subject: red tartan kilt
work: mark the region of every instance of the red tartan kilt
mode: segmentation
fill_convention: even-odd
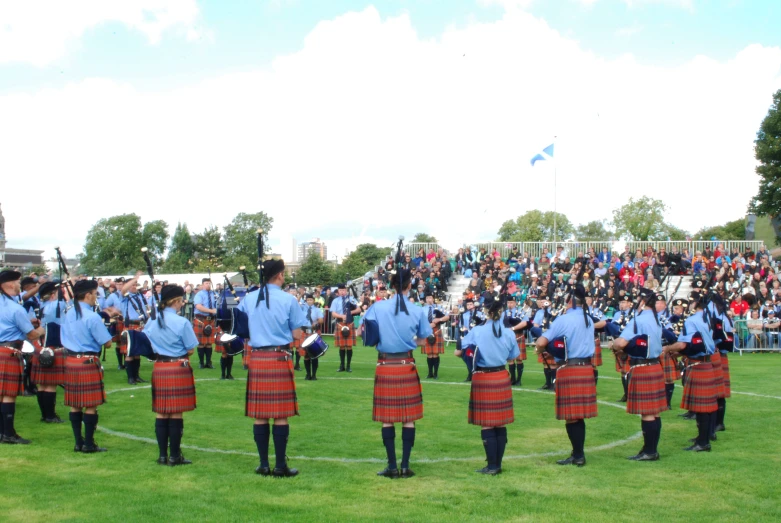
[[[680,373],[677,367],[676,359],[669,353],[663,353],[661,357],[660,357],[664,375],[665,383],[673,383],[675,381],[680,379]]]
[[[593,369],[592,365],[580,365],[578,366],[564,366],[558,369],[555,382],[556,399],[555,397],[556,418],[560,420],[575,420],[597,417],[596,388]]]
[[[50,367],[42,367],[39,363],[39,355],[37,352],[33,357],[32,361],[31,378],[32,382],[40,386],[53,386],[62,385],[65,380],[65,366],[66,354],[64,349],[53,349],[55,355],[54,364]]]
[[[715,384],[712,365],[708,362],[704,362],[699,364],[688,367],[686,371],[686,376],[681,403],[681,409],[688,410],[697,413],[709,413],[717,411],[717,394],[718,390]]]
[[[355,328],[353,324],[345,324],[337,322],[334,332],[335,344],[338,348],[352,349],[356,342],[356,333]],[[343,325],[347,325],[350,330],[350,334],[347,336],[342,336],[341,329]]]
[[[101,365],[98,356],[78,358],[74,356],[67,356],[65,364],[65,378],[64,382],[65,394],[65,405],[77,408],[87,408],[96,407],[105,403],[105,395]]]
[[[526,339],[525,334],[521,334],[520,336],[516,337],[516,341],[517,341],[520,354],[516,361],[521,363],[527,359]]]
[[[222,336],[223,332],[221,328],[215,324],[213,327],[212,339],[213,339],[215,345],[213,350],[218,353],[224,353],[224,348],[223,344],[219,342],[220,337]]]
[[[0,347],[0,396],[16,397],[23,393],[23,371],[24,367],[19,352],[9,348],[4,347]]]
[[[602,350],[601,345],[601,341],[597,338],[595,341],[595,349],[594,354],[592,357],[592,366],[597,367],[603,365]]]
[[[294,376],[292,359],[283,352],[267,351],[252,351],[250,357],[246,393],[245,416],[257,419],[286,418],[299,414]]]
[[[122,332],[126,329],[125,328],[124,321],[118,317],[117,316],[116,323],[116,333],[114,337],[112,339],[113,342],[118,343],[120,342]]]
[[[373,409],[373,420],[384,423],[409,422],[415,421],[423,417],[422,389],[416,367],[413,360],[409,364],[387,364],[377,365],[374,384]]]
[[[434,344],[430,344],[428,340],[421,346],[421,350],[422,354],[429,355],[436,355],[444,353],[444,339],[443,334],[441,329],[434,331],[435,339],[436,337]]]
[[[503,426],[514,422],[514,414],[512,393],[509,373],[505,370],[503,371],[487,373],[477,371],[472,377],[468,416],[468,424],[489,427]]]
[[[152,374],[152,411],[161,414],[176,414],[194,410],[196,406],[196,397],[193,371],[189,364],[183,364],[183,362],[155,362]]]
[[[615,365],[616,371],[624,374],[628,372],[630,368],[629,362],[629,358],[626,356],[622,356],[620,357],[616,355],[615,358]]]
[[[714,378],[714,382],[716,386],[717,390],[717,398],[724,398],[725,396],[724,379],[721,362],[721,355],[717,350],[711,357],[711,364],[713,368]]]
[[[638,366],[631,368],[629,375],[626,412],[631,414],[650,415],[656,415],[663,411],[668,410],[667,404],[663,368],[657,364]]]
[[[721,365],[723,377],[724,387],[724,391],[725,393],[724,398],[728,398],[731,397],[731,380],[730,376],[728,354],[721,354]]]
[[[139,331],[143,330],[143,326],[139,324],[131,324],[123,324],[123,330],[128,330]],[[125,338],[120,337],[119,345],[120,353],[126,355],[127,355],[127,343],[122,341]]]
[[[211,346],[214,339],[214,333],[216,332],[215,321],[202,319],[204,317],[195,316],[192,324],[199,346]],[[203,330],[206,325],[212,325],[212,336],[205,336]]]

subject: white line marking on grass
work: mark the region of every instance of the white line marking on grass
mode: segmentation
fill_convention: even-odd
[[[738,394],[750,396],[755,397],[765,398],[772,399],[781,400],[781,397],[768,395],[764,395],[755,393],[747,392],[740,392],[732,390],[731,393],[734,394]]]
[[[335,462],[344,463],[385,463],[387,459],[373,458],[353,458],[293,456],[290,458],[305,461]],[[156,446],[158,440],[117,431],[99,425],[96,430],[109,435]],[[448,462],[475,462],[484,461],[484,457],[448,457],[432,459],[428,458],[414,458],[415,463],[434,464]],[[201,452],[230,455],[257,456],[257,453],[241,451],[201,447],[182,444],[182,448]],[[626,438],[594,447],[586,448],[586,452],[595,452],[619,447],[636,440],[642,437],[642,432],[638,432]],[[527,459],[552,457],[568,455],[571,451],[551,451],[551,452],[520,455],[507,455],[502,459]],[[132,391],[151,388],[151,384],[105,391],[107,395],[114,393]],[[467,382],[430,381],[424,383],[431,384],[465,386],[472,385]],[[339,380],[374,381],[373,378],[364,378],[332,377],[330,378],[319,378],[326,380]],[[551,395],[553,392],[513,387],[513,390]],[[624,409],[624,405],[597,400],[597,403],[621,409]],[[195,381],[223,381],[216,378],[202,378]]]

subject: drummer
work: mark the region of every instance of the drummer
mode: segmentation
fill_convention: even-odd
[[[32,366],[32,378],[38,387],[37,397],[41,414],[41,421],[48,423],[64,423],[55,412],[56,402],[57,386],[64,384],[64,369],[65,357],[64,350],[46,335],[41,342],[55,351],[55,357],[53,365],[47,367],[41,366],[38,353],[33,357]],[[67,305],[66,301],[59,299],[60,294],[55,283],[51,282],[45,282],[40,287],[39,292],[43,304],[41,318],[42,328],[50,334],[56,329],[58,333],[62,317],[65,313]],[[48,324],[57,324],[56,328]]]
[[[308,292],[305,296],[305,305],[301,306],[310,327],[305,327],[305,335],[302,335],[302,339],[314,332],[322,330],[323,318],[323,313],[315,304],[314,296]],[[304,357],[304,364],[306,371],[306,375],[305,380],[309,380],[313,381],[317,380],[316,374],[319,366],[319,358],[310,358],[308,351],[304,348],[298,348],[298,354]]]

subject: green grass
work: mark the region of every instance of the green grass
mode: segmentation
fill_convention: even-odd
[[[691,454],[681,450],[695,433],[694,423],[680,420],[678,408],[664,414],[660,462],[636,463],[624,459],[640,449],[640,439],[620,443],[638,435],[640,420],[613,406],[601,404],[598,418],[587,421],[587,467],[559,467],[548,453],[567,453],[569,445],[562,423],[555,420],[552,394],[533,392],[544,382],[540,365],[529,359],[522,387],[514,393],[516,422],[509,427],[509,442],[502,476],[484,477],[473,472],[484,464],[479,428],[466,424],[468,393],[463,364],[448,352],[443,359],[438,383],[424,379],[425,418],[419,422],[412,462],[417,478],[390,481],[374,474],[384,466],[379,424],[371,422],[373,349],[357,349],[352,374],[336,374],[336,352],[329,352],[321,364],[318,382],[303,381],[303,373],[297,373],[301,417],[293,418],[288,454],[301,476],[283,480],[254,475],[258,461],[252,436],[252,421],[243,416],[245,376],[237,359],[234,382],[218,381],[219,370],[196,370],[199,408],[186,416],[184,444],[231,453],[184,450],[193,466],[171,468],[156,466],[157,448],[153,443],[100,433],[97,440],[110,451],[99,455],[74,454],[70,426],[41,424],[35,398],[20,398],[17,410],[17,431],[35,443],[28,446],[0,446],[0,518],[5,521],[81,521],[90,520],[251,521],[274,520],[321,521],[606,521],[776,521],[781,520],[778,430],[781,384],[776,378],[781,359],[777,354],[732,355],[733,390],[775,397],[736,394],[728,401],[727,432],[720,433],[712,453]],[[100,412],[100,427],[143,438],[155,439],[150,388],[129,386],[111,361],[106,363],[106,389],[112,392]],[[602,367],[598,399],[611,403],[621,395],[621,385],[611,364]],[[141,375],[149,379],[151,364],[144,362]],[[67,408],[58,406],[59,415],[67,417]],[[682,388],[677,386],[674,399],[679,402]]]

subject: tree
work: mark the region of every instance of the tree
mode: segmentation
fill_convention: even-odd
[[[662,201],[644,196],[637,200],[631,197],[628,203],[613,211],[613,222],[618,236],[625,237],[630,240],[642,241],[666,239],[666,230],[664,218],[666,207]]]
[[[239,213],[230,224],[224,227],[225,265],[236,271],[240,265],[251,266],[256,265],[257,257],[257,232],[259,228],[263,229],[264,246],[268,245],[268,236],[273,224],[273,219],[261,211],[253,214]]]
[[[149,255],[154,267],[158,268],[161,266],[169,234],[167,230],[168,224],[162,220],[156,220],[144,224],[142,232],[142,241],[144,246],[148,248]]]
[[[330,285],[334,280],[333,270],[330,264],[325,261],[320,257],[319,253],[314,252],[309,255],[296,273],[296,282],[300,285],[312,286],[315,285]]]
[[[334,275],[335,281],[344,282],[347,280],[347,273],[351,279],[360,278],[367,272],[373,270],[375,266],[381,264],[390,250],[380,248],[373,244],[360,244],[352,252],[345,256],[341,264],[334,271]]]
[[[758,193],[752,200],[750,206],[750,211],[757,214],[770,216],[776,235],[776,243],[781,243],[781,194],[781,89],[773,95],[773,103],[761,124],[755,142],[755,157],[759,163],[755,170],[760,177]]]
[[[530,210],[516,219],[504,222],[498,232],[498,241],[511,242],[530,242],[553,241],[554,231],[554,215],[556,218],[556,240],[567,238],[573,233],[573,225],[564,214],[548,211]]]
[[[203,233],[196,235],[194,241],[195,252],[194,269],[197,272],[206,272],[208,269],[214,272],[218,272],[224,267],[223,263],[226,251],[222,243],[222,237],[218,227],[213,226],[205,229]]]
[[[163,265],[163,271],[167,273],[185,273],[190,271],[192,265],[187,262],[193,260],[194,256],[194,243],[186,223],[184,224],[180,223],[177,224],[169,249],[168,256]]]
[[[435,237],[425,233],[416,233],[416,234],[411,241],[413,243],[438,243],[438,241]]]
[[[579,241],[600,241],[609,240],[613,238],[614,233],[606,228],[604,220],[594,220],[576,227],[574,234],[575,238]]]
[[[80,260],[83,271],[89,274],[127,274],[145,267],[141,251],[144,245],[143,238],[143,231],[140,217],[135,214],[125,214],[101,219],[89,230],[85,242],[83,255]]]
[[[688,232],[673,225],[669,224],[665,224],[665,235],[661,240],[678,241],[686,241],[689,235]]]
[[[693,235],[697,239],[704,239],[708,240],[714,236],[717,240],[727,241],[730,240],[745,240],[745,220],[741,218],[737,220],[731,221],[723,225],[703,228]]]

